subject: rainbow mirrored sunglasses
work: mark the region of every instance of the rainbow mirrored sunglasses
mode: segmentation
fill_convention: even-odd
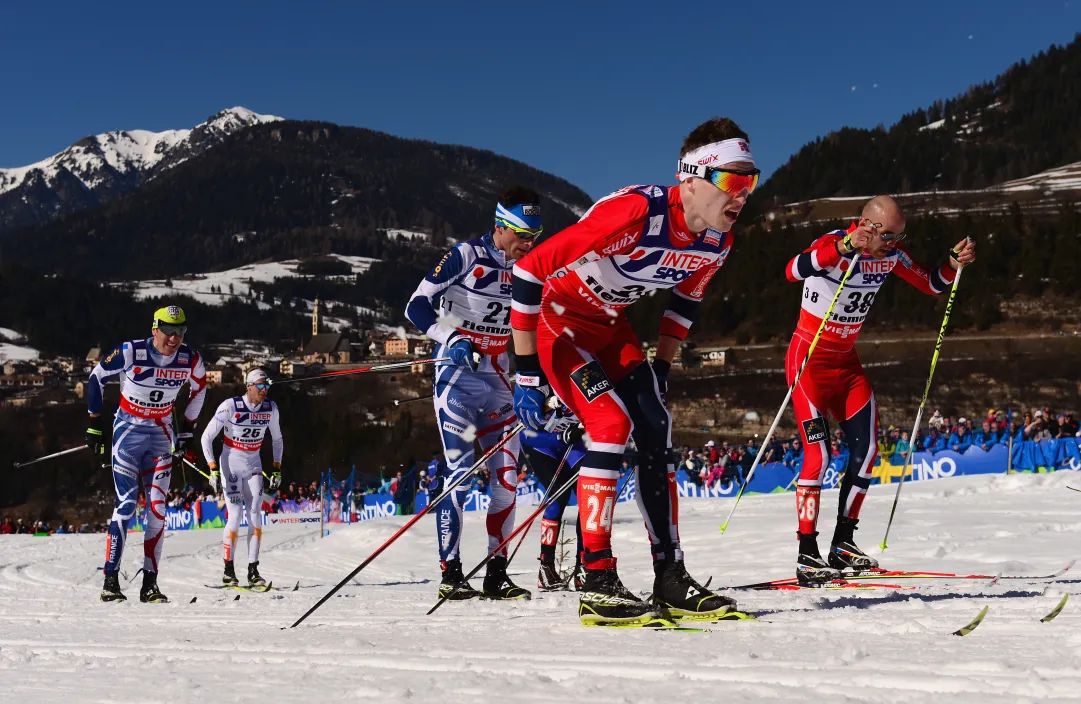
[[[758,184],[760,176],[760,169],[745,171],[728,170],[720,168],[704,167],[705,174],[704,178],[721,190],[733,196],[739,196],[745,189],[748,194],[753,193]]]
[[[495,220],[496,225],[511,229],[519,237],[523,239],[533,239],[543,233],[543,227],[541,227],[534,229],[523,228],[507,221],[507,220],[497,217]]]

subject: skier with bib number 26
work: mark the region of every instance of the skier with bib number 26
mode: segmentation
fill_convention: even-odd
[[[905,217],[899,205],[890,196],[878,196],[865,203],[860,218],[847,229],[826,233],[789,262],[786,272],[789,281],[804,281],[801,314],[786,357],[786,381],[791,384],[843,278],[858,251],[861,255],[791,397],[804,448],[804,457],[797,488],[798,541],[797,578],[802,585],[822,584],[840,578],[842,569],[861,571],[876,568],[879,564],[856,546],[854,536],[862,503],[869,486],[876,453],[878,411],[874,395],[855,349],[855,341],[882,284],[892,271],[921,292],[934,295],[947,291],[959,267],[975,260],[975,243],[966,237],[951,250],[948,262],[931,271],[917,263],[899,243],[904,239]],[[837,522],[827,561],[819,553],[816,530],[823,471],[831,459],[827,413],[832,414],[842,428],[850,454],[841,479]]]
[[[679,540],[675,468],[671,461],[671,418],[664,405],[666,376],[675,353],[690,329],[710,278],[720,269],[731,248],[731,228],[759,178],[745,133],[730,119],[714,118],[695,128],[683,143],[678,164],[680,184],[673,186],[630,186],[599,200],[578,223],[543,241],[514,266],[512,326],[516,357],[515,411],[519,419],[534,431],[542,428],[550,388],[582,420],[590,440],[576,489],[583,522],[585,582],[579,604],[579,617],[584,625],[641,625],[659,618],[717,619],[734,607],[734,601],[705,589],[687,573]],[[632,427],[640,458],[636,479],[638,503],[650,538],[654,570],[652,601],[643,601],[623,586],[617,573],[611,538],[617,478]],[[655,364],[648,364],[623,308],[660,289],[673,289],[660,328]]]

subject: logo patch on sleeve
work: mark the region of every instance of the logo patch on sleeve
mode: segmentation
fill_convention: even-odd
[[[825,420],[820,417],[816,418],[812,418],[802,423],[805,437],[808,444],[824,441],[827,437],[827,430]]]
[[[582,393],[587,402],[591,403],[598,397],[611,390],[612,385],[605,372],[598,362],[594,360],[580,367],[570,374],[570,378]]]

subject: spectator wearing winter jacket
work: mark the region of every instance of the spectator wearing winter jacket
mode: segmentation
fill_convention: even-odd
[[[964,418],[960,418],[954,432],[951,435],[948,442],[948,448],[959,454],[963,454],[968,448],[972,446],[972,437]]]
[[[900,437],[895,446],[895,454],[903,458],[906,453],[908,453],[910,445],[908,431],[902,431]]]
[[[1004,434],[997,431],[992,428],[992,422],[984,420],[981,430],[977,431],[973,434],[973,444],[979,447],[985,451],[989,451],[994,445],[998,443]]]
[[[928,435],[923,440],[922,445],[922,449],[927,452],[936,453],[946,449],[947,447],[947,437],[936,429],[932,429]]]
[[[799,439],[795,439],[791,443],[785,453],[783,460],[784,464],[790,468],[798,468],[802,466],[803,454],[802,446]]]

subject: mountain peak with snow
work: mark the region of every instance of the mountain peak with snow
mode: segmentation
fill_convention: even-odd
[[[212,148],[230,135],[254,125],[283,120],[278,116],[260,114],[238,105],[219,112],[193,128],[154,132],[140,129],[111,131],[83,138],[62,151],[41,161],[22,167],[0,169],[0,233],[46,221],[57,216],[96,206],[137,187],[164,171]]]

